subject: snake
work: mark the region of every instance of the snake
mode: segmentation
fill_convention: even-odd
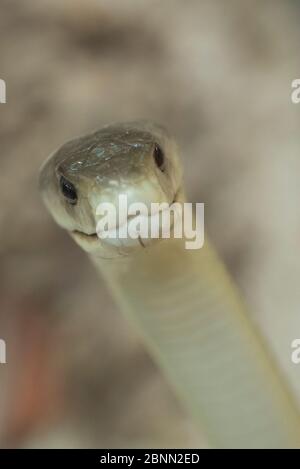
[[[180,237],[123,239],[118,242],[99,238],[96,227],[101,216],[97,211],[98,204],[110,203],[117,207],[119,194],[125,195],[131,203],[142,203],[149,208],[151,203],[182,204],[187,203],[181,153],[176,141],[163,126],[147,120],[138,121],[109,124],[98,130],[68,141],[51,154],[42,165],[39,176],[39,186],[43,201],[57,224],[66,231],[87,254],[104,280],[115,302],[137,333],[148,352],[193,420],[204,431],[210,448],[298,448],[300,441],[300,424],[299,411],[289,387],[260,332],[253,322],[240,292],[206,234],[202,249],[186,249],[185,236]],[[114,228],[117,232],[120,227],[116,224]]]

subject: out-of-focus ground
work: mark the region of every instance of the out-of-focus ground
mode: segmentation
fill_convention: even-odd
[[[94,0],[1,0],[0,29],[0,77],[7,81],[7,104],[0,106],[0,335],[7,343],[7,365],[0,365],[0,430],[2,446],[30,447],[49,446],[88,447],[207,446],[205,438],[179,404],[138,338],[114,305],[102,282],[95,273],[87,258],[53,222],[42,205],[37,188],[37,169],[50,152],[70,138],[113,121],[145,117],[163,122],[177,137],[182,148],[188,193],[191,201],[206,202],[206,229],[244,293],[254,319],[267,339],[300,401],[300,369],[290,362],[290,341],[300,335],[299,247],[300,243],[300,139],[299,134],[300,108],[290,102],[291,81],[300,75],[299,44],[299,8],[296,2],[269,1],[155,0],[98,1]]]

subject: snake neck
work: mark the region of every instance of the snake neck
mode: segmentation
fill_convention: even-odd
[[[298,412],[282,380],[261,343],[259,335],[250,322],[244,306],[230,278],[207,239],[203,248],[195,251],[186,250],[184,239],[168,239],[145,249],[136,256],[108,261],[93,259],[106,281],[121,309],[139,332],[151,354],[167,376],[174,389],[190,410],[193,417],[206,431],[212,443],[219,447],[286,447],[299,445],[300,429]]]

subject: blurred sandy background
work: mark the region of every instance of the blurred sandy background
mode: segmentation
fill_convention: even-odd
[[[0,0],[0,77],[7,82],[7,105],[0,105],[0,337],[6,340],[8,365],[0,365],[0,439],[2,447],[162,447],[207,446],[205,438],[182,409],[134,333],[117,309],[85,256],[52,221],[42,205],[37,189],[37,170],[49,153],[68,139],[113,121],[147,117],[163,122],[177,137],[182,149],[188,192],[191,200],[206,203],[206,227],[247,299],[254,318],[265,335],[300,401],[300,368],[290,363],[290,341],[300,335],[299,245],[300,241],[300,141],[299,137],[300,107],[290,102],[291,81],[300,76],[299,31],[300,10],[297,2],[274,0],[257,1],[165,0],[26,0]]]

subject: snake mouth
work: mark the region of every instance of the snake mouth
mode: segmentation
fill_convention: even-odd
[[[99,237],[98,237],[97,233],[88,234],[78,230],[73,230],[72,232],[71,230],[71,235],[80,239],[94,241],[99,241]]]
[[[85,241],[91,243],[99,243],[101,240],[101,236],[96,232],[90,234],[79,230],[74,230],[70,232],[71,236],[78,240],[79,241]],[[115,227],[112,231],[118,232],[121,228],[127,224],[132,220],[140,216],[138,215],[129,215],[125,223],[122,227],[118,226]],[[177,199],[179,191],[177,191],[171,203],[169,203],[169,208],[175,203],[177,202]],[[167,209],[163,209],[165,210],[161,210],[154,215],[155,216],[159,215],[165,211],[169,210]],[[151,219],[153,215],[149,215],[148,218]],[[141,241],[140,236],[138,239],[141,245]],[[173,222],[170,227],[171,229],[173,226]]]

